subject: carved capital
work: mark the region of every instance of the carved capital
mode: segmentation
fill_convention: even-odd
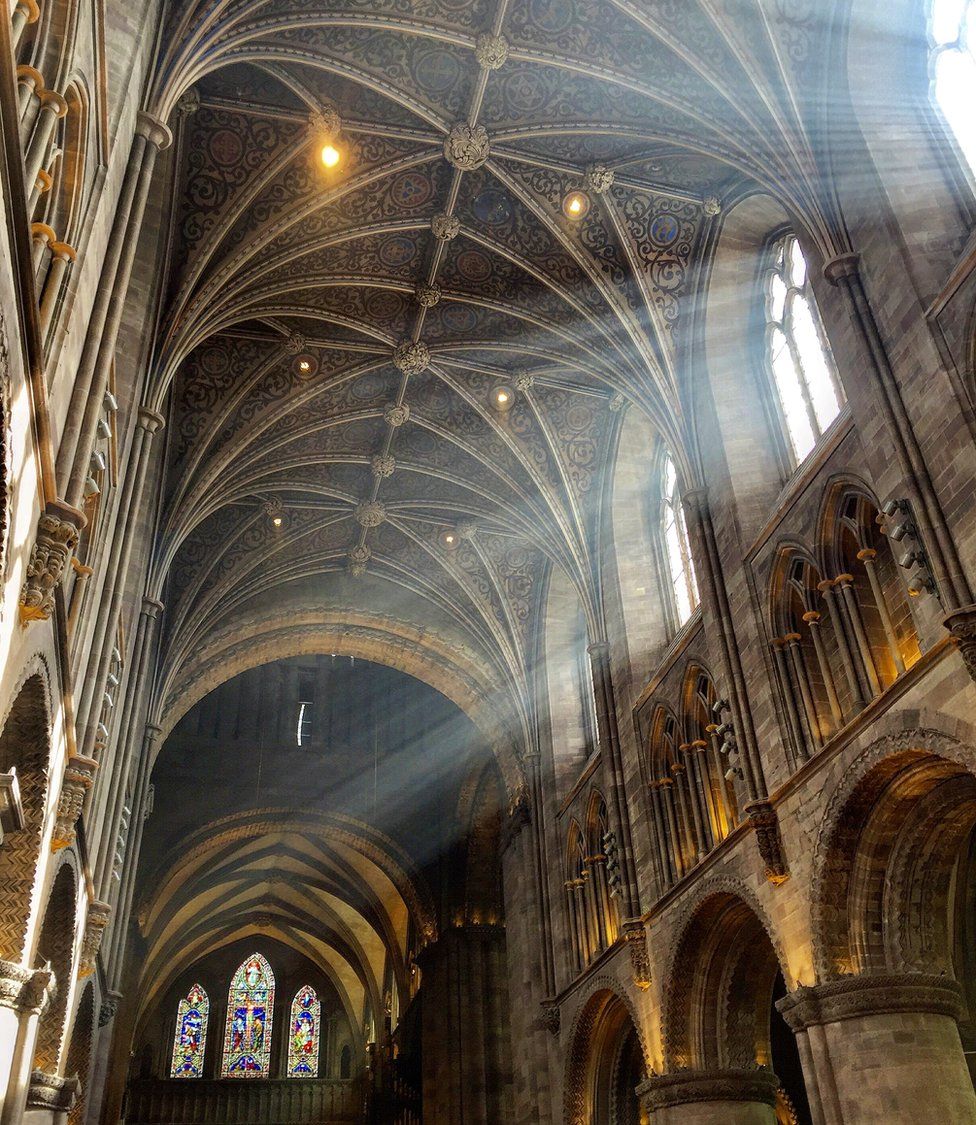
[[[649,1078],[637,1087],[637,1093],[643,1108],[653,1113],[673,1106],[712,1102],[752,1102],[775,1107],[778,1079],[770,1070],[758,1069],[726,1070],[684,1070]]]
[[[114,1019],[117,1013],[122,997],[120,993],[114,991],[110,991],[101,1002],[98,1017],[98,1024],[99,1028],[104,1027]]]
[[[824,263],[823,274],[826,280],[833,285],[838,285],[841,280],[858,274],[860,258],[859,254],[852,252],[839,255]]]
[[[945,1016],[957,1021],[961,1020],[965,1009],[960,986],[949,978],[928,973],[849,976],[814,986],[798,988],[777,1002],[777,1008],[794,1032],[810,1027],[868,1016],[898,1013],[924,1013]]]
[[[946,616],[943,623],[955,642],[971,678],[976,682],[976,605],[970,605],[954,611]]]
[[[72,755],[68,760],[62,782],[52,842],[52,850],[57,851],[72,844],[75,838],[75,827],[82,810],[86,796],[93,784],[98,765],[96,760],[79,755]]]
[[[158,616],[164,609],[164,604],[161,600],[149,597],[144,597],[142,604],[142,611],[147,617],[154,618]]]
[[[138,412],[138,425],[151,435],[164,428],[166,424],[166,420],[163,415],[156,411],[146,407],[141,407]]]
[[[28,565],[20,599],[20,618],[22,625],[31,621],[48,619],[54,608],[54,592],[61,580],[67,563],[77,545],[80,532],[86,524],[85,514],[60,501],[53,501],[48,503],[38,522],[37,534]]]
[[[89,904],[86,926],[81,951],[79,977],[84,978],[92,975],[96,967],[96,960],[104,932],[108,924],[111,914],[111,906],[103,902],[96,901]]]
[[[777,812],[769,801],[761,800],[746,804],[745,811],[747,818],[755,833],[758,848],[765,867],[765,876],[770,883],[778,885],[786,881],[790,874],[783,849]]]
[[[545,1003],[539,1017],[539,1026],[553,1036],[558,1036],[560,1031],[561,1019],[559,1006],[551,1003]]]
[[[190,86],[184,92],[179,99],[175,107],[177,114],[185,118],[192,116],[198,112],[201,104],[201,100],[199,92],[196,86]]]
[[[652,981],[650,959],[647,945],[645,924],[639,919],[632,919],[624,922],[622,928],[629,949],[633,974],[633,980],[636,987],[643,991],[648,989]]]
[[[145,137],[157,150],[161,151],[169,147],[172,143],[173,138],[172,133],[167,125],[151,114],[145,111],[140,111],[137,117],[136,134]]]
[[[11,962],[0,960],[0,1007],[6,1007],[22,1012],[42,1013],[55,991],[53,972],[47,969],[29,969]]]
[[[80,1084],[77,1076],[63,1077],[34,1069],[31,1073],[26,1103],[28,1108],[48,1110],[58,1113],[68,1113],[74,1105],[78,1093]]]

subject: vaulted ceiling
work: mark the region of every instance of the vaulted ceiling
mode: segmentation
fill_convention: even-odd
[[[684,441],[683,389],[697,314],[695,296],[721,202],[754,182],[817,225],[816,163],[794,88],[819,81],[818,6],[791,0],[231,0],[179,8],[171,19],[152,108],[177,123],[172,233],[155,356],[155,395],[170,408],[167,483],[154,580],[168,603],[164,701],[173,707],[229,645],[288,628],[387,638],[409,671],[411,650],[440,665],[452,699],[473,698],[516,744],[530,731],[534,638],[547,566],[565,569],[597,628],[596,572],[605,469],[623,409],[640,410],[672,445]],[[565,194],[585,187],[591,208],[580,221],[563,215]],[[331,138],[343,157],[330,171],[319,158]],[[496,409],[498,387],[510,394],[510,410]]]

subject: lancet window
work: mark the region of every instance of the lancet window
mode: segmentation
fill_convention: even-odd
[[[275,984],[273,973],[267,961],[262,955],[254,953],[239,966],[232,979],[229,991],[221,1076],[237,1078],[267,1077],[269,1073]]]
[[[197,1078],[202,1077],[209,1016],[209,999],[205,990],[198,984],[194,984],[178,1005],[170,1072],[172,1078]]]
[[[664,554],[670,581],[671,604],[675,618],[675,624],[680,627],[690,618],[699,601],[698,589],[691,552],[686,520],[678,483],[677,471],[673,458],[669,452],[664,453],[660,470],[661,492],[661,531]]]
[[[790,233],[779,238],[771,247],[770,262],[765,279],[766,344],[767,361],[794,461],[797,465],[805,460],[840,411],[843,398],[808,277],[807,265],[796,237]]]
[[[314,990],[306,984],[298,991],[291,1005],[287,1074],[288,1078],[314,1078],[318,1076],[321,1005]]]
[[[971,110],[976,98],[976,0],[932,0],[930,8],[930,73],[932,98],[950,129],[959,151],[971,174],[976,176],[976,117]]]

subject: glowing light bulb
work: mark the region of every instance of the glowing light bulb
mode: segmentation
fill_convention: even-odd
[[[514,392],[510,386],[502,385],[494,388],[490,395],[490,402],[498,411],[503,412],[508,411],[514,403],[515,397]]]
[[[334,168],[339,164],[341,157],[340,151],[331,143],[326,143],[321,150],[321,159],[324,166],[328,168]]]
[[[272,521],[274,526],[277,528],[281,528],[283,520],[281,516],[275,516]]]
[[[299,364],[299,368],[303,373],[307,373],[311,368],[311,364],[306,360],[302,360]]]
[[[454,536],[449,534],[445,538],[445,542],[450,545],[455,542]]]
[[[508,402],[509,398],[507,392],[501,391],[497,395],[497,400],[499,404],[504,404]]]
[[[590,209],[590,200],[588,195],[581,191],[575,190],[570,192],[564,197],[562,206],[565,216],[573,221],[583,218]]]

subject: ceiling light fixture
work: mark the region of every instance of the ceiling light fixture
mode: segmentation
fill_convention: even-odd
[[[573,221],[581,220],[588,212],[591,206],[589,197],[585,192],[578,190],[571,190],[564,196],[562,207],[564,213],[567,218]]]
[[[491,401],[496,410],[501,412],[505,412],[509,410],[513,404],[515,395],[511,387],[504,385],[500,385],[495,387],[491,393]]]
[[[323,165],[327,168],[334,168],[341,162],[341,152],[335,145],[330,142],[324,145],[321,150],[321,158]]]
[[[316,357],[308,353],[302,353],[295,356],[292,362],[292,368],[296,376],[302,379],[308,379],[315,375],[318,369],[319,364]]]
[[[443,546],[449,550],[453,550],[457,548],[459,540],[457,532],[451,529],[445,529],[440,536],[440,540]]]

